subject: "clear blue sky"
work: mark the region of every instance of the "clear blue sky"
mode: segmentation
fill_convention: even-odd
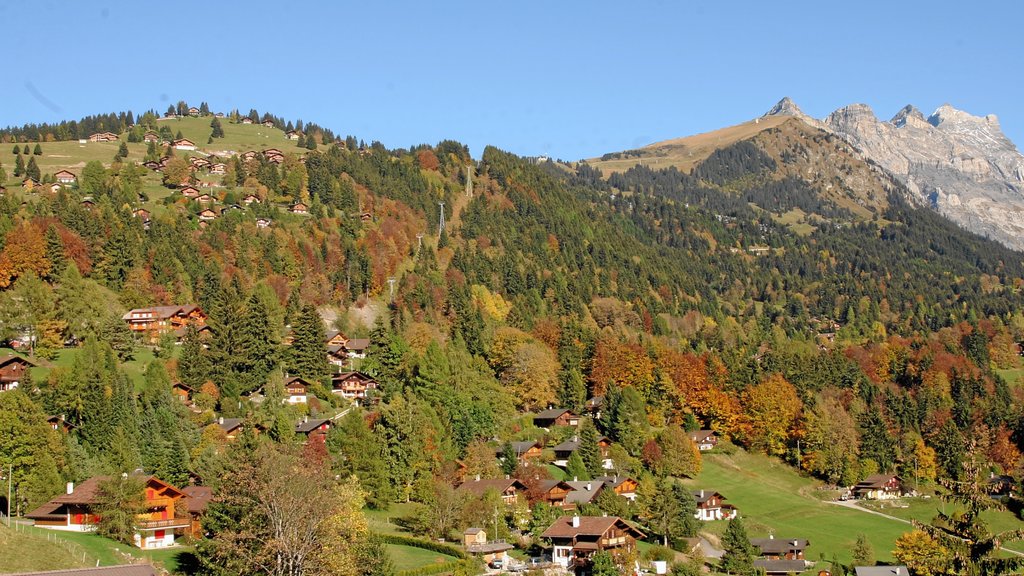
[[[62,120],[109,111],[163,109],[170,103],[207,101],[213,110],[257,110],[319,123],[339,133],[398,147],[453,138],[469,145],[476,157],[488,143],[524,155],[544,155],[572,160],[732,125],[760,115],[788,94],[809,114],[820,117],[843,105],[863,101],[885,120],[910,102],[928,114],[945,101],[976,115],[995,113],[1009,138],[1024,145],[1020,70],[1024,48],[1024,3],[1011,0],[962,2],[567,1],[387,2],[216,1],[128,2],[0,0],[5,43],[0,125]]]

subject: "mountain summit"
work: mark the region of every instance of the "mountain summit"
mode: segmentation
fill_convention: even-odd
[[[947,217],[973,232],[989,236],[1015,249],[1024,251],[1024,157],[1002,132],[996,115],[976,116],[945,103],[927,118],[913,106],[907,105],[888,121],[879,120],[868,105],[854,104],[835,111],[822,121],[808,117],[788,98],[783,98],[765,116],[792,116],[841,137],[854,146],[867,158],[885,169],[906,185],[917,201],[929,204]]]

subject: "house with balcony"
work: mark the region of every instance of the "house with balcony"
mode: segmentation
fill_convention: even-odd
[[[588,571],[591,566],[591,558],[594,553],[603,550],[615,555],[633,551],[636,547],[636,541],[645,537],[643,533],[628,522],[619,517],[593,516],[581,516],[576,515],[562,517],[555,521],[540,537],[550,539],[553,548],[552,562],[568,570]]]
[[[457,487],[456,492],[469,494],[476,497],[481,496],[487,492],[492,490],[498,493],[506,504],[513,505],[517,503],[521,494],[525,499],[525,494],[528,488],[524,483],[517,479],[513,478],[501,478],[483,479],[476,477],[475,479],[467,481]]]
[[[122,316],[122,320],[126,322],[130,330],[134,333],[145,335],[151,343],[157,342],[162,334],[179,330],[191,324],[199,327],[206,326],[206,315],[198,306],[191,304],[185,305],[159,306],[154,307],[133,309]]]
[[[144,549],[164,548],[174,545],[175,533],[190,528],[190,520],[179,505],[185,494],[177,488],[153,476],[142,476],[144,501],[143,512],[137,515],[134,542],[137,547]],[[87,480],[76,487],[73,483],[68,483],[66,493],[55,498],[26,515],[37,527],[56,530],[86,532],[94,530],[99,518],[96,508],[100,500],[101,483],[113,479],[109,476],[97,476]]]

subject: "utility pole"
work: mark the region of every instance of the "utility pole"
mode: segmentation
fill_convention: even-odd
[[[471,197],[473,196],[473,188],[472,177],[473,167],[470,165],[466,165],[466,196]]]
[[[396,279],[395,277],[388,277],[387,281],[389,285],[389,294],[391,302],[395,301],[394,300],[394,290]]]
[[[438,233],[439,237],[445,229],[446,224],[445,223],[445,212],[444,210],[445,202],[439,202],[440,210],[439,222],[438,229]]]
[[[7,515],[7,525],[9,529],[11,525],[11,505],[12,489],[13,467],[13,463],[9,464],[8,481],[7,509],[6,513]]]
[[[418,233],[417,232],[416,237],[418,241],[418,245],[417,249],[418,251],[422,249],[422,246],[424,234],[422,233]]]

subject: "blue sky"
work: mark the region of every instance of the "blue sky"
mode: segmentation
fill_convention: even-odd
[[[488,143],[523,155],[543,155],[572,160],[732,125],[761,115],[783,96],[790,96],[809,114],[820,117],[843,105],[863,101],[885,120],[910,102],[927,114],[946,102],[977,115],[996,113],[1006,134],[1019,145],[1024,144],[1020,72],[1024,36],[1018,32],[1024,11],[1022,2],[679,2],[605,1],[421,2],[112,2],[0,0],[0,22],[4,22],[6,54],[0,103],[0,125],[62,120],[108,111],[166,109],[167,103],[207,101],[213,110],[257,110],[319,123],[340,133],[397,148],[451,138],[468,144],[476,157]]]

